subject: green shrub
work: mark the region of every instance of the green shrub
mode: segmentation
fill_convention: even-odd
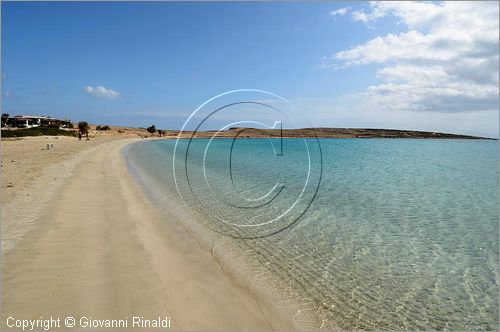
[[[84,121],[80,121],[78,124],[78,128],[80,132],[80,133],[84,134],[88,133],[88,132],[90,128],[87,122]]]
[[[16,137],[37,136],[68,136],[77,137],[77,131],[70,131],[61,129],[57,127],[33,127],[35,128],[18,129],[14,130],[4,129],[1,130],[1,137]]]
[[[107,125],[103,126],[98,125],[96,128],[97,131],[109,131],[111,129],[110,126]]]
[[[152,134],[156,132],[156,128],[154,124],[153,125],[147,128],[147,131]]]

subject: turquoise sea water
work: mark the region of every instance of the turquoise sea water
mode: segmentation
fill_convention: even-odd
[[[199,139],[191,141],[180,140],[173,162],[175,140],[141,142],[131,146],[127,153],[130,166],[160,209],[165,198],[176,200],[192,213],[198,232],[213,235],[212,244],[235,273],[240,274],[276,307],[290,307],[294,320],[306,327],[351,329],[406,330],[498,330],[498,251],[499,245],[498,186],[498,145],[497,141],[475,140],[350,139],[319,139],[320,150],[316,140],[288,139],[281,140],[253,139],[219,139],[212,141]]]

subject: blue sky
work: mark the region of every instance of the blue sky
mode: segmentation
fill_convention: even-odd
[[[425,8],[409,8],[405,5],[387,7],[362,2],[300,3],[242,2],[238,3],[156,2],[149,3],[113,2],[44,3],[2,2],[2,111],[12,114],[44,114],[95,123],[138,126],[154,124],[158,127],[179,129],[193,110],[206,100],[225,91],[243,88],[252,88],[270,91],[296,103],[314,126],[379,127],[447,131],[498,136],[498,107],[498,92],[492,93],[492,87],[498,89],[498,74],[484,83],[483,77],[473,78],[479,62],[498,58],[498,41],[480,39],[474,35],[464,47],[474,48],[487,42],[486,53],[480,52],[464,65],[468,72],[450,67],[442,57],[442,48],[424,49],[420,56],[421,36],[435,43],[458,32],[443,29],[444,23],[462,10],[470,13],[471,8],[457,8],[435,3]],[[433,22],[413,22],[422,9],[437,14]],[[462,59],[464,55],[445,48],[445,55]],[[479,17],[489,8],[474,5]],[[465,24],[456,27],[461,33],[473,30]],[[415,57],[411,52],[401,55],[402,50],[412,50],[412,40],[415,44]],[[425,85],[425,76],[436,83],[431,87]],[[490,19],[479,29],[492,29]],[[496,23],[498,31],[498,8]]]

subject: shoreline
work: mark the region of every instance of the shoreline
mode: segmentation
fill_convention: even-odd
[[[260,301],[260,305],[266,307],[266,313],[272,320],[282,322],[288,326],[288,330],[316,330],[321,329],[340,330],[333,322],[325,322],[322,305],[302,290],[304,286],[282,278],[270,265],[269,261],[263,261],[253,251],[256,247],[259,252],[259,245],[243,239],[239,242],[212,231],[199,219],[205,217],[196,213],[196,209],[182,201],[175,189],[157,185],[158,181],[142,168],[139,162],[131,158],[127,158],[129,171],[153,206],[163,214],[170,217],[163,221],[196,242],[199,247],[210,254],[228,276]],[[148,142],[137,142],[133,144],[148,144]],[[307,302],[301,301],[308,298]]]
[[[8,207],[16,201],[7,203],[7,209],[2,209],[2,246],[14,237],[16,243],[8,250],[3,250],[2,281],[2,328],[6,327],[6,318],[26,319],[55,316],[64,317],[71,313],[74,317],[92,316],[97,319],[118,319],[128,316],[143,316],[149,320],[159,316],[171,316],[172,328],[186,330],[218,330],[222,329],[255,330],[288,329],[286,322],[269,318],[259,300],[231,278],[211,255],[186,236],[166,224],[128,172],[122,149],[138,139],[113,141],[79,153],[66,168],[70,173],[57,184],[46,189],[52,193],[44,204],[37,204],[34,215],[28,216],[31,222],[19,222],[17,210]],[[27,228],[17,234],[8,225],[27,224]],[[59,171],[65,168],[59,163],[51,167]]]

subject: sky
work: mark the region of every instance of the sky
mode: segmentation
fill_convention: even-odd
[[[204,2],[1,2],[2,89],[2,112],[12,114],[40,114],[99,124],[145,126],[155,124],[157,128],[180,129],[190,114],[207,100],[223,92],[238,89],[257,89],[272,92],[292,102],[313,126],[412,129],[498,137],[499,109],[499,11],[497,2]]]

